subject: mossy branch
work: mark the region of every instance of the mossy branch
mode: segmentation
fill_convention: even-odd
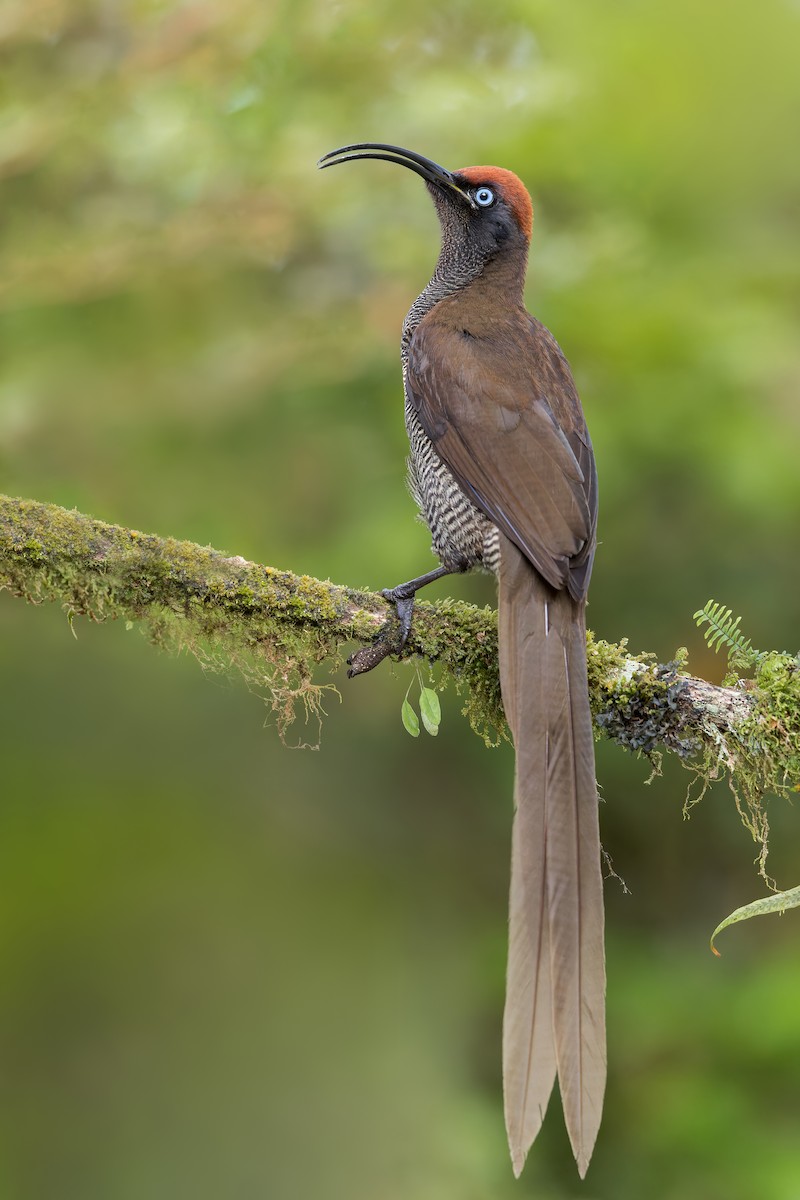
[[[142,623],[154,643],[193,652],[206,669],[236,669],[267,697],[282,731],[292,721],[298,700],[308,713],[319,715],[327,685],[314,681],[315,668],[325,660],[340,668],[345,644],[369,642],[382,629],[391,632],[392,611],[381,596],[231,557],[210,548],[114,526],[53,505],[0,496],[0,587],[33,603],[55,601],[74,617]],[[672,663],[658,664],[652,655],[630,655],[625,645],[597,641],[590,633],[588,644],[590,694],[597,729],[626,747],[652,756],[659,745],[677,754],[699,777],[702,788],[713,778],[727,773],[750,829],[763,845],[765,837],[760,799],[765,791],[787,791],[800,777],[800,667],[789,655],[765,655],[751,684],[720,688],[683,673],[684,651]],[[417,605],[412,634],[402,657],[418,655],[439,666],[443,685],[452,680],[465,699],[465,711],[474,729],[491,742],[505,735],[497,669],[496,612],[453,601]]]

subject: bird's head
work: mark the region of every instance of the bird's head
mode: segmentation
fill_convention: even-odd
[[[342,147],[327,154],[318,162],[321,169],[360,159],[377,159],[392,162],[410,169],[425,180],[439,215],[445,248],[486,262],[500,254],[510,254],[526,258],[532,229],[533,213],[530,196],[519,178],[506,169],[490,166],[468,167],[452,172],[416,153],[393,145],[364,143]]]

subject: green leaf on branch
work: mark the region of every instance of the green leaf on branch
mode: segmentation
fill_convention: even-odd
[[[727,649],[729,656],[736,656],[744,662],[751,666],[764,656],[753,648],[751,639],[745,638],[740,628],[741,617],[734,617],[731,609],[710,599],[704,607],[693,614],[697,627],[707,626],[703,631],[703,635],[709,647],[717,651],[723,646]]]
[[[755,916],[775,912],[782,913],[788,909],[800,906],[800,887],[796,887],[787,891],[761,898],[737,909],[716,927],[710,939],[710,948],[717,957],[722,956],[713,944],[718,933],[730,925]]]
[[[441,719],[441,709],[438,694],[431,688],[422,686],[420,696],[420,710],[423,724],[427,732],[433,736],[437,736]]]
[[[401,713],[403,724],[407,732],[413,737],[419,737],[420,729],[419,719],[411,704],[406,696],[402,704]]]

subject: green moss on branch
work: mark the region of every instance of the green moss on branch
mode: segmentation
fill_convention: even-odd
[[[59,602],[69,615],[97,621],[117,619],[144,624],[153,643],[193,653],[207,670],[238,669],[250,685],[267,695],[282,731],[292,721],[298,702],[310,713],[320,713],[326,686],[314,681],[314,669],[326,659],[339,667],[343,647],[349,642],[367,643],[393,614],[387,602],[379,595],[256,564],[207,547],[106,524],[83,514],[39,502],[0,497],[0,587],[32,603]],[[496,667],[496,620],[493,612],[454,602],[436,606],[420,602],[407,652],[435,660],[468,691],[466,706],[474,726],[485,732],[503,727]]]
[[[143,623],[152,641],[174,650],[189,649],[207,669],[238,669],[251,685],[267,696],[282,731],[292,720],[298,705],[319,716],[328,684],[317,682],[315,669],[326,660],[337,670],[346,644],[368,642],[393,614],[383,597],[250,562],[206,547],[114,526],[52,505],[0,496],[0,587],[33,603],[55,601],[74,617]],[[789,656],[767,655],[753,686],[719,688],[684,674],[684,655],[662,666],[649,655],[632,656],[625,645],[598,641],[588,635],[590,699],[598,730],[628,748],[651,756],[658,744],[689,762],[705,783],[727,771],[754,832],[763,842],[760,802],[765,790],[788,791],[800,776],[800,669]],[[465,711],[474,729],[491,742],[505,735],[497,669],[497,627],[495,611],[455,601],[419,603],[405,657],[418,654],[440,667],[443,682],[453,681],[464,696]]]

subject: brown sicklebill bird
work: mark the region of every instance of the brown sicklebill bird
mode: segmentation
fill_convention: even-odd
[[[587,687],[585,604],[596,544],[597,478],[591,442],[569,365],[551,333],[525,310],[523,293],[533,216],[529,192],[512,172],[487,165],[451,172],[418,154],[386,144],[358,144],[334,150],[319,162],[323,168],[358,159],[382,159],[408,168],[423,178],[438,213],[442,235],[441,252],[431,280],[411,306],[402,329],[402,358],[411,491],[430,530],[441,567],[383,594],[395,604],[405,638],[409,634],[415,591],[435,578],[481,566],[498,577],[500,677],[504,707],[516,750],[515,811],[512,840],[509,952],[503,1034],[503,1074],[506,1124],[514,1172],[518,1175],[542,1122],[557,1074],[566,1124],[580,1176],[585,1175],[599,1129],[606,1079],[605,986],[601,860],[592,727]],[[353,671],[370,669],[384,654],[369,649]]]

